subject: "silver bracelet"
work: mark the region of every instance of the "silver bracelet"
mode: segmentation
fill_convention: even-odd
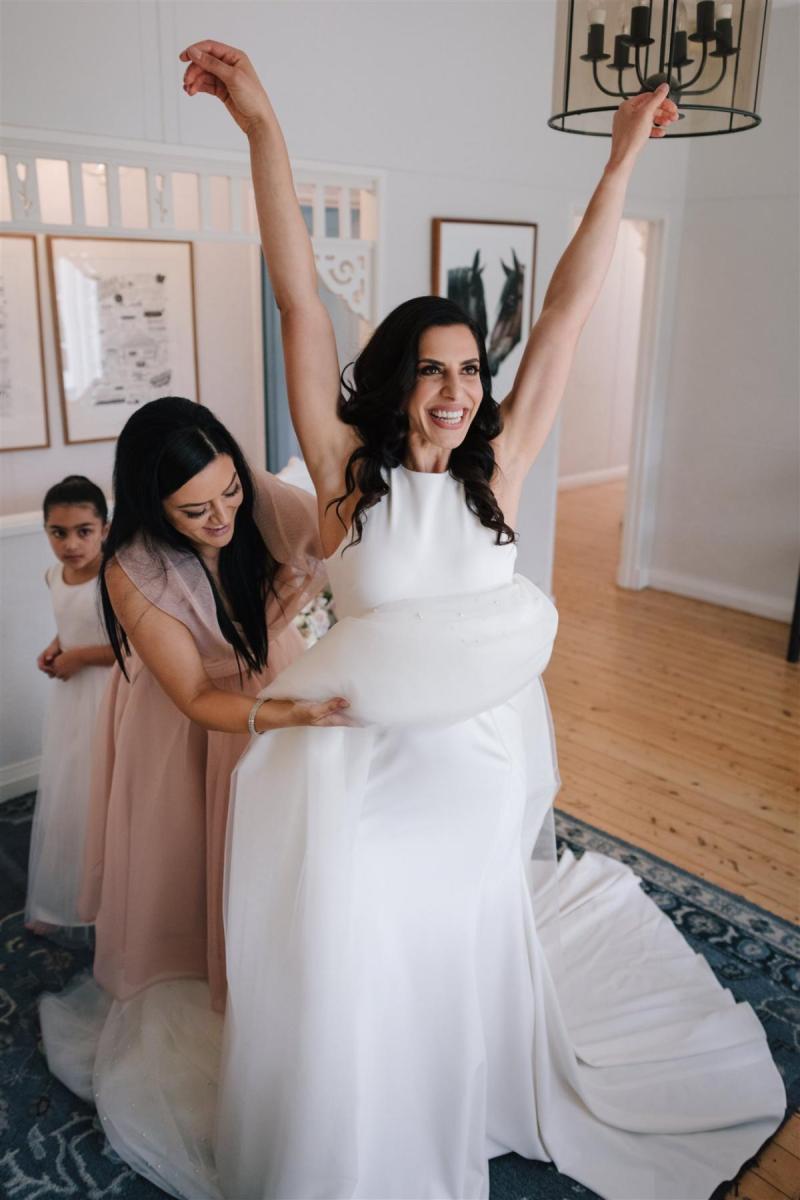
[[[249,713],[247,723],[248,729],[251,736],[255,736],[258,732],[255,725],[256,715],[263,704],[267,702],[267,697],[258,697],[254,703]]]

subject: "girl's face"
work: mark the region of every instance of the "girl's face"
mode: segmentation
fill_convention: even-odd
[[[419,341],[416,382],[408,400],[406,409],[409,423],[409,438],[421,447],[426,443],[440,450],[452,451],[462,443],[483,398],[483,388],[480,376],[480,362],[475,338],[467,326],[432,326],[422,334]]]
[[[243,500],[241,483],[232,459],[228,454],[220,454],[204,468],[163,501],[165,515],[174,528],[201,550],[220,549],[232,540],[237,511]]]
[[[102,550],[102,544],[108,528],[92,504],[56,504],[49,507],[45,520],[45,528],[51,548],[57,559],[74,570],[79,571],[88,567],[100,558]]]

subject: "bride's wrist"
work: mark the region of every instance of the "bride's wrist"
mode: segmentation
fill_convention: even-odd
[[[274,115],[269,107],[264,107],[246,118],[246,125],[245,132],[252,147],[273,139],[278,128]]]

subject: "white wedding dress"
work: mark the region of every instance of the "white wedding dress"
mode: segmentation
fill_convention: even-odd
[[[639,887],[630,869],[597,854],[553,859],[552,804],[558,781],[549,713],[541,679],[556,634],[556,610],[540,590],[514,574],[515,548],[500,546],[467,508],[462,487],[448,474],[420,474],[399,467],[390,474],[391,493],[369,511],[361,544],[339,550],[328,563],[340,624],[266,689],[269,696],[348,697],[361,728],[293,729],[253,739],[235,772],[228,837],[226,936],[229,983],[215,1149],[220,1192],[230,1200],[424,1200],[476,1200],[489,1195],[488,1158],[510,1151],[547,1161],[609,1200],[703,1200],[759,1148],[784,1117],[785,1093],[760,1024],[749,1006],[737,1003]]]
[[[189,1200],[481,1200],[489,1195],[488,1159],[508,1151],[547,1161],[609,1200],[703,1200],[761,1146],[784,1117],[785,1093],[760,1024],[748,1005],[737,1004],[620,863],[592,853],[555,862],[552,811],[558,779],[547,700],[540,678],[550,656],[558,618],[548,598],[514,572],[515,548],[499,546],[466,507],[463,490],[448,474],[417,474],[400,467],[391,473],[391,494],[369,511],[362,543],[334,554],[327,564],[341,621],[312,649],[289,665],[266,691],[270,696],[348,697],[362,728],[288,729],[253,739],[235,771],[228,832],[225,927],[229,991],[225,1022],[210,1006],[207,982],[187,978],[155,982],[123,1004],[114,1003],[89,981],[42,1003],[50,1066],[77,1094],[93,1098],[109,1141],[128,1164],[171,1194]]]

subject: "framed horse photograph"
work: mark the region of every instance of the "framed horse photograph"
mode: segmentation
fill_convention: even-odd
[[[511,389],[533,319],[534,291],[537,239],[537,227],[535,223],[457,218],[434,218],[432,224],[432,293],[453,300],[475,321],[485,336],[495,399],[501,402]]]

